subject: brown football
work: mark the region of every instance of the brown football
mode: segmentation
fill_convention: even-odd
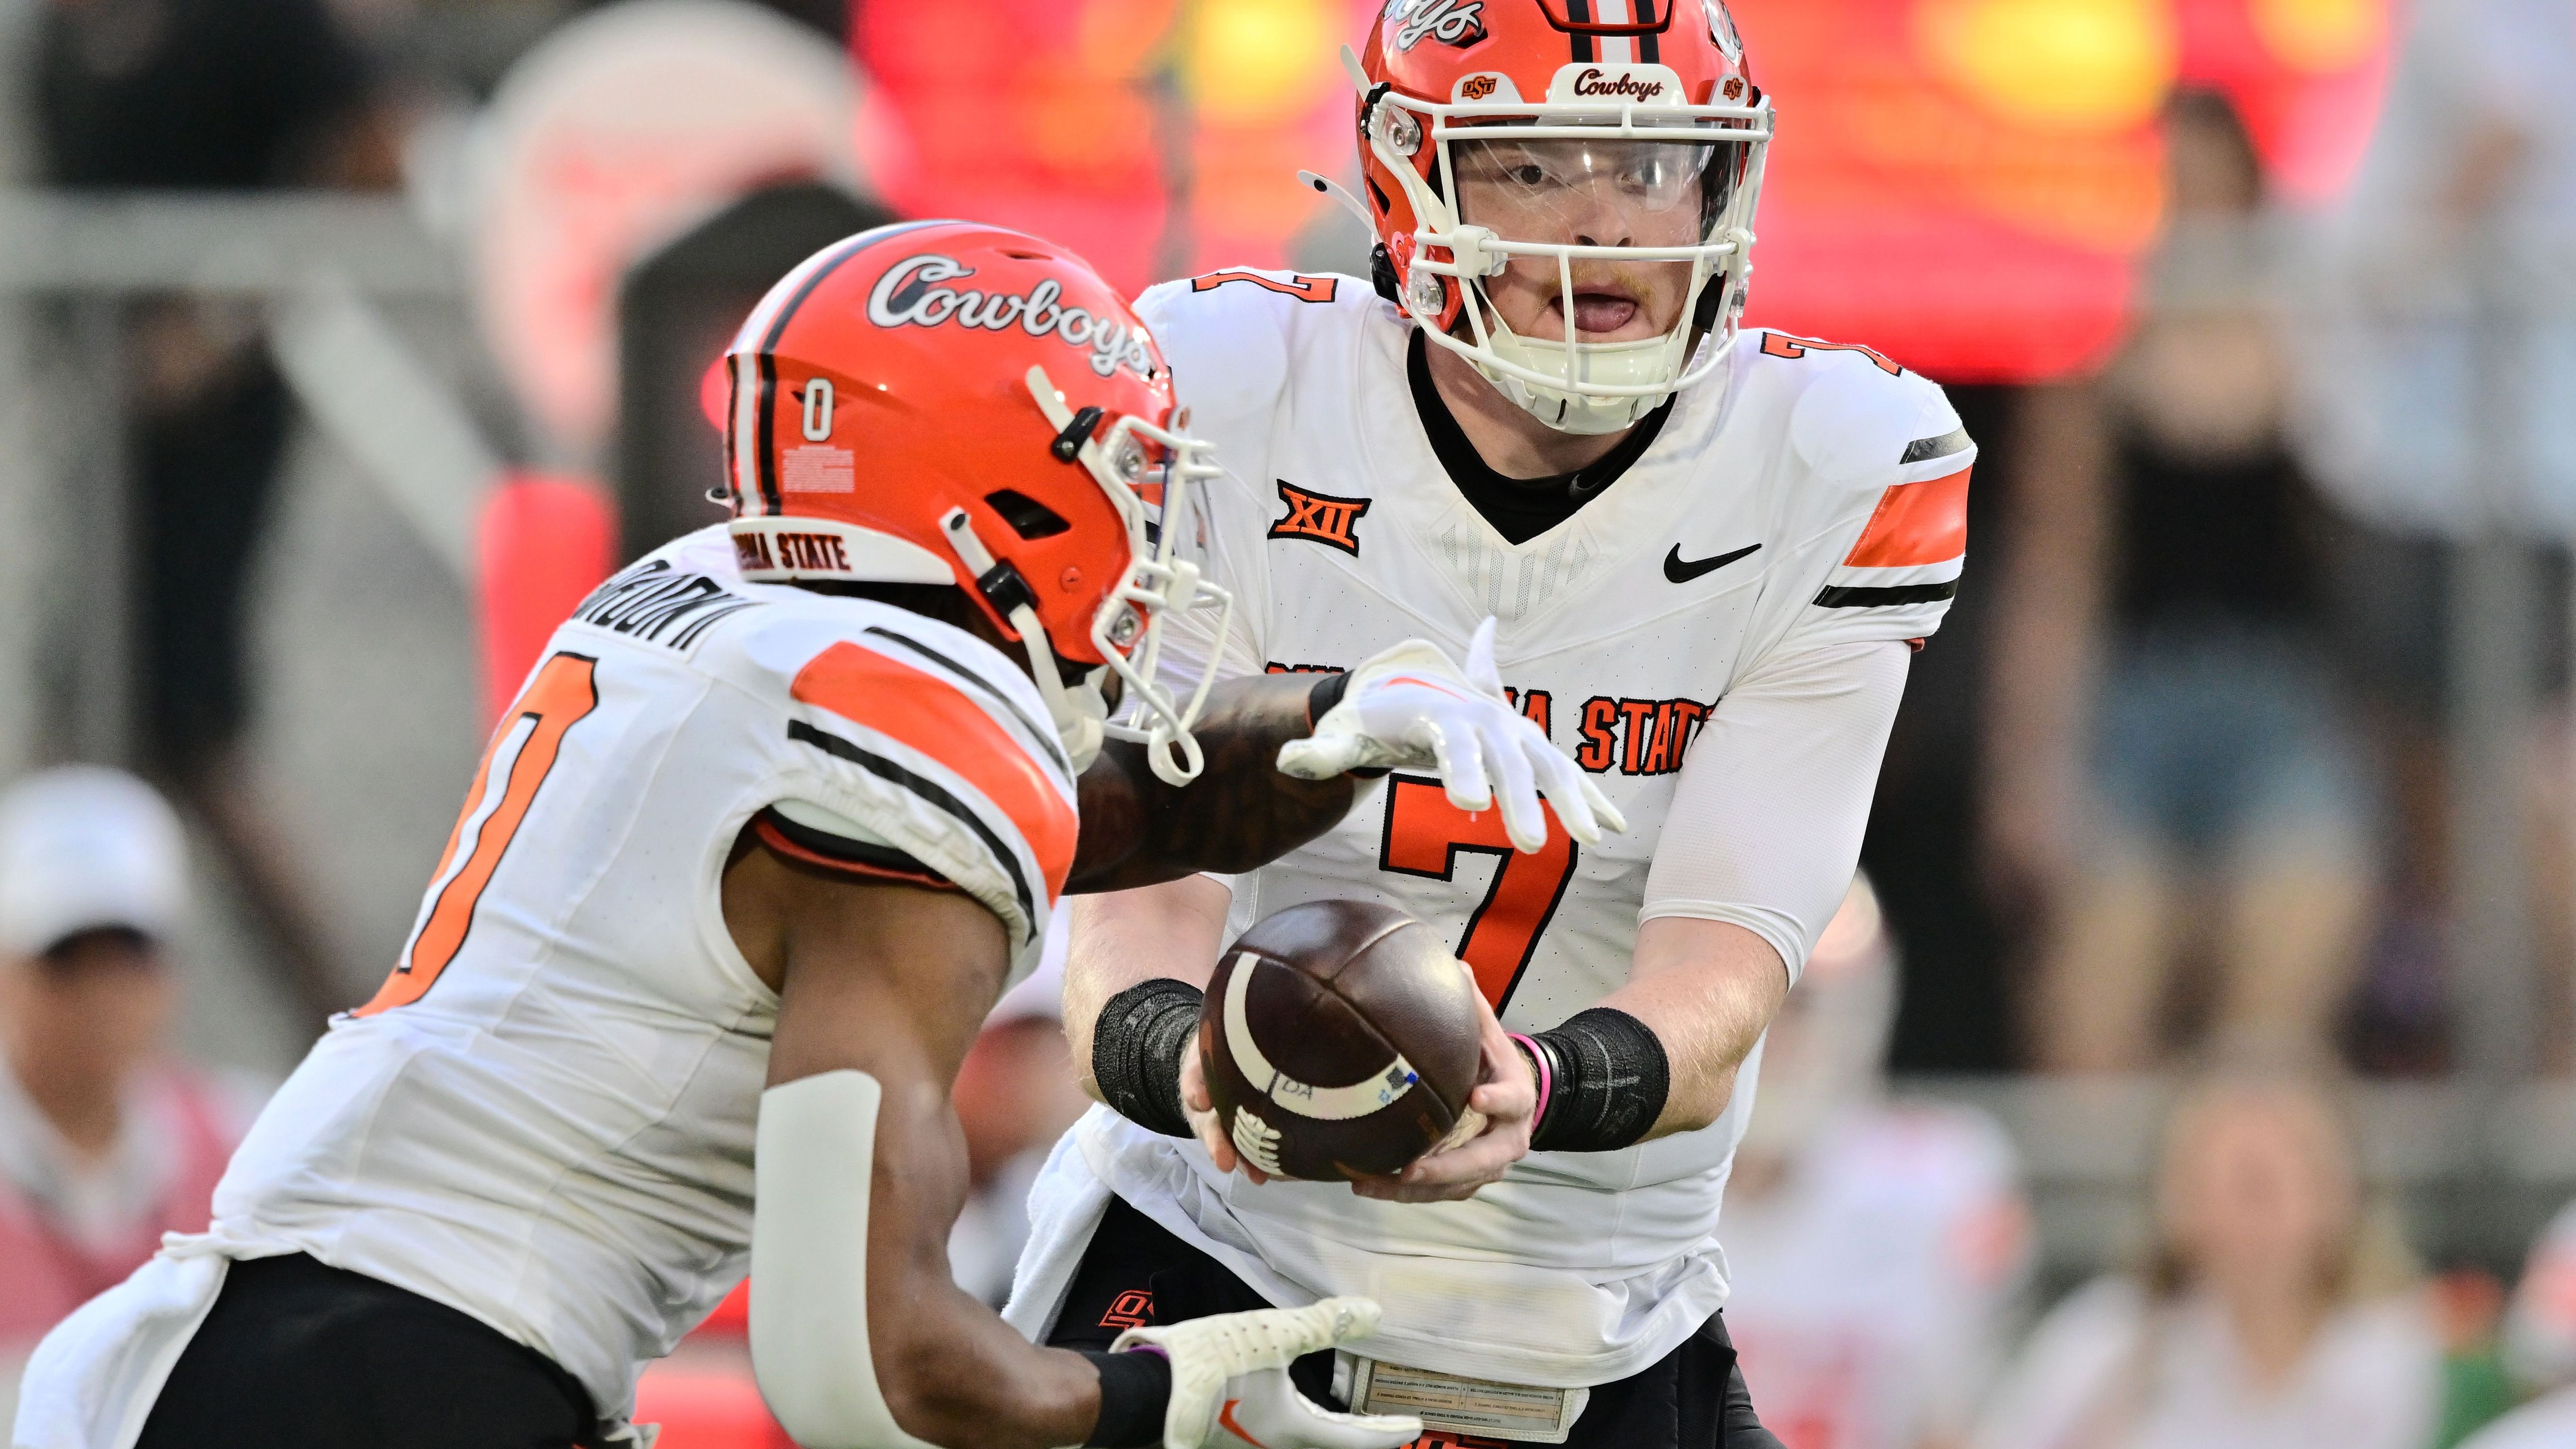
[[[1466,1100],[1478,1077],[1480,1052],[1474,981],[1431,928],[1387,906],[1352,900],[1323,900],[1288,907],[1256,923],[1222,953],[1207,991],[1198,1041],[1209,1094],[1222,1126],[1245,1161],[1276,1177],[1328,1180],[1394,1173],[1454,1133],[1472,1132],[1478,1124]]]

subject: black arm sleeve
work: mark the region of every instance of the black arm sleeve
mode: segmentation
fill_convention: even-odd
[[[1669,1092],[1669,1061],[1659,1040],[1644,1022],[1616,1008],[1596,1007],[1577,1014],[1556,1029],[1529,1037],[1547,1057],[1547,1094],[1531,1146],[1535,1151],[1609,1151],[1632,1145],[1649,1131],[1662,1112]]]
[[[1171,978],[1158,978],[1135,985],[1109,999],[1094,1026],[1092,1058],[1093,1076],[1108,1106],[1147,1129],[1168,1136],[1188,1138],[1192,1133],[1182,1108],[1178,1084],[1183,1048],[1200,1017],[1205,994],[1198,988]]]

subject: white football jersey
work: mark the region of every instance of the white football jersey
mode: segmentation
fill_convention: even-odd
[[[1839,1114],[1796,1148],[1775,1188],[1751,1198],[1737,1185],[1721,1224],[1733,1280],[1725,1317],[1765,1424],[1788,1449],[1917,1449],[1964,1435],[2002,1345],[2003,1321],[2029,1266],[2031,1239],[2011,1145],[1993,1121],[1961,1109],[1874,1103]]]
[[[1498,814],[1457,811],[1434,780],[1392,776],[1321,840],[1235,881],[1230,933],[1288,905],[1329,896],[1383,901],[1433,925],[1454,943],[1509,1027],[1547,1030],[1626,983],[1642,912],[1737,920],[1773,943],[1794,970],[1849,883],[1849,859],[1810,903],[1738,899],[1656,909],[1646,886],[1696,734],[1735,682],[1769,662],[1836,646],[1921,639],[1936,630],[1962,570],[1969,441],[1938,386],[1865,350],[1747,331],[1711,378],[1682,392],[1653,444],[1600,496],[1549,531],[1514,546],[1492,529],[1441,469],[1407,383],[1408,322],[1354,278],[1227,272],[1152,289],[1138,306],[1172,363],[1182,399],[1225,472],[1201,497],[1205,566],[1238,600],[1224,673],[1348,668],[1409,635],[1460,653],[1483,618],[1497,616],[1499,673],[1524,711],[1591,773],[1631,827],[1592,849],[1555,828],[1539,854],[1512,854]],[[1729,1111],[1713,1126],[1616,1152],[1536,1154],[1470,1201],[1426,1206],[1360,1200],[1339,1184],[1270,1184],[1217,1176],[1200,1150],[1097,1111],[1080,1128],[1085,1159],[1109,1187],[1279,1300],[1367,1291],[1388,1310],[1370,1350],[1398,1363],[1525,1383],[1578,1386],[1624,1377],[1666,1354],[1724,1302],[1726,1272],[1714,1238],[1727,1166],[1751,1101],[1756,1062],[1747,1063]],[[1724,822],[1693,819],[1670,829],[1723,832]]]
[[[372,1003],[338,1019],[265,1110],[214,1196],[215,1235],[236,1258],[297,1250],[456,1307],[554,1359],[583,1383],[604,1415],[623,1413],[642,1363],[665,1353],[741,1279],[749,1261],[755,1127],[778,1002],[737,950],[721,913],[720,878],[736,838],[764,807],[791,804],[803,819],[837,818],[884,846],[890,871],[925,865],[1003,919],[1019,968],[1031,965],[1076,847],[1075,785],[1036,688],[1004,655],[961,631],[885,605],[741,581],[722,526],[679,539],[603,585],[559,631],[493,740],[398,968]]]

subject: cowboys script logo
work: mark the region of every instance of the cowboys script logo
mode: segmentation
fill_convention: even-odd
[[[1321,543],[1357,557],[1360,549],[1354,530],[1358,520],[1369,508],[1373,500],[1344,498],[1303,491],[1280,479],[1277,484],[1279,496],[1289,507],[1288,514],[1274,523],[1265,536],[1270,539],[1304,539]]]
[[[1665,86],[1660,80],[1642,80],[1630,74],[1622,74],[1605,78],[1605,72],[1597,68],[1586,68],[1576,77],[1572,88],[1575,95],[1583,97],[1626,97],[1642,102],[1651,100],[1663,93]]]
[[[1384,17],[1399,22],[1392,39],[1397,50],[1409,50],[1427,36],[1454,47],[1468,47],[1487,37],[1481,18],[1483,0],[1391,0]]]
[[[920,253],[893,264],[873,286],[867,304],[868,320],[881,327],[935,327],[953,321],[966,330],[1004,331],[1016,322],[1030,337],[1054,335],[1070,347],[1089,350],[1091,370],[1105,378],[1122,366],[1150,380],[1157,366],[1145,332],[1111,318],[1095,317],[1084,308],[1060,306],[1061,284],[1053,278],[1042,279],[1027,294],[956,291],[936,284],[971,277],[975,271],[946,256]]]

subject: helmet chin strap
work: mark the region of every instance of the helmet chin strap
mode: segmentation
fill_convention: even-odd
[[[1511,374],[1471,351],[1469,360],[1508,398],[1555,430],[1576,435],[1597,436],[1628,429],[1670,398],[1674,392],[1706,373],[1692,374],[1686,364],[1701,335],[1690,314],[1655,336],[1622,342],[1579,342],[1574,313],[1576,295],[1571,258],[1560,252],[1557,267],[1567,340],[1550,342],[1525,337],[1511,326],[1480,280],[1460,283],[1480,313],[1485,349],[1497,361],[1529,371],[1562,375],[1569,386],[1557,387]],[[1578,390],[1576,382],[1619,387],[1671,384],[1665,391],[1641,395],[1605,395]],[[1702,262],[1693,265],[1693,304],[1712,282],[1724,281]],[[1501,273],[1504,259],[1498,254],[1479,268],[1486,276]]]
[[[975,576],[978,592],[1018,630],[1029,657],[1029,671],[1062,741],[1075,774],[1079,775],[1096,760],[1105,738],[1107,707],[1098,683],[1106,668],[1091,670],[1078,690],[1065,687],[1050,639],[1038,617],[1029,587],[1015,568],[998,561],[980,541],[964,508],[952,508],[941,520],[941,528],[952,549]]]
[[[1672,393],[1643,396],[1600,396],[1576,393],[1527,382],[1471,357],[1471,361],[1505,396],[1557,431],[1578,435],[1599,435],[1627,429],[1668,400]],[[1668,375],[1677,371],[1669,363],[1677,338],[1669,334],[1632,342],[1583,344],[1582,369],[1586,379],[1614,383],[1645,382],[1652,378],[1633,374]],[[1486,345],[1503,360],[1534,370],[1563,365],[1564,350],[1561,344],[1535,343],[1518,335],[1497,318]]]

